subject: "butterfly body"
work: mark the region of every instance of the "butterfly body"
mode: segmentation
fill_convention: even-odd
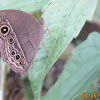
[[[21,74],[26,73],[34,58],[38,50],[39,46],[40,43],[43,36],[45,32],[44,33],[44,28],[42,23],[41,22],[40,24],[41,20],[37,20],[32,16],[24,12],[17,10],[4,10],[0,11],[0,40],[1,48],[0,46],[1,54],[5,63],[16,72]]]

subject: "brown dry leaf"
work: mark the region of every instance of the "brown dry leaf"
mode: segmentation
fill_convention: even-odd
[[[70,43],[67,48],[60,57],[59,59],[65,61],[67,61],[69,59],[71,52],[75,47],[76,46],[72,43]]]
[[[92,32],[95,31],[100,33],[100,21],[99,21],[95,19],[91,20],[93,21],[86,21],[86,22],[82,29],[80,33],[76,39],[79,39],[83,41],[87,39],[88,35]]]

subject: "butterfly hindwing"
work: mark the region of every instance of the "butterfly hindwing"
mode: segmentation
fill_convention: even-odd
[[[0,12],[1,20],[2,18],[0,25],[0,30],[4,30],[0,32],[1,33],[0,36],[2,46],[1,49],[1,53],[4,60],[8,66],[12,68],[15,72],[17,72],[21,74],[25,73],[28,69],[38,50],[38,48],[44,33],[44,29],[43,28],[37,20],[32,16],[24,12],[16,10],[4,10]],[[4,34],[3,35],[3,31],[6,31],[6,29],[8,33]]]

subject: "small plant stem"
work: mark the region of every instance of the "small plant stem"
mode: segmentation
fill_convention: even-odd
[[[3,60],[1,60],[1,67],[0,72],[1,70],[0,75],[0,100],[4,100],[5,89],[6,77],[7,71],[5,63],[4,64]]]

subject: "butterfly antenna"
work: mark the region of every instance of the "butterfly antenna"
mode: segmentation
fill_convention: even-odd
[[[39,14],[37,4],[36,0],[35,0],[36,6],[37,11],[36,9],[38,17],[39,20]]]
[[[52,2],[50,2],[43,11],[42,16],[44,13]]]

